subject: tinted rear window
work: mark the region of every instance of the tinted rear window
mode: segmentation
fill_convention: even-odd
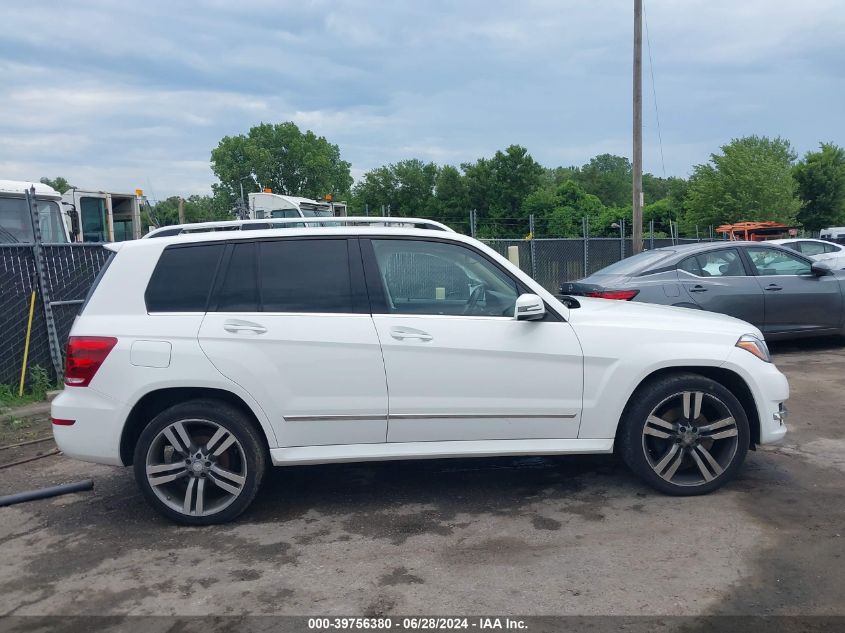
[[[154,271],[145,294],[145,299],[148,312],[204,312],[220,256],[225,248],[224,244],[209,244],[180,247],[169,247],[164,250]]]
[[[217,311],[226,312],[253,312],[258,311],[259,296],[258,295],[257,276],[256,243],[238,243],[233,246],[233,250],[217,296]]]
[[[263,311],[272,312],[317,312],[340,313],[354,312],[346,239],[307,239],[303,240],[285,240],[259,243],[259,276]]]
[[[654,268],[656,264],[674,254],[674,251],[645,251],[622,260],[606,267],[592,274],[595,275],[631,275],[649,269]]]

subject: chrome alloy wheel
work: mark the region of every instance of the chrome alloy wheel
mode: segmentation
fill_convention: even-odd
[[[698,391],[685,391],[666,398],[653,409],[643,428],[642,444],[647,462],[658,476],[673,484],[683,486],[695,486],[707,483],[719,477],[729,466],[737,453],[738,443],[738,430],[736,422],[727,405],[715,395]]]
[[[168,507],[184,515],[207,516],[222,511],[237,499],[243,490],[246,481],[247,463],[243,447],[232,433],[215,422],[199,419],[185,419],[171,424],[158,433],[151,444],[146,456],[146,477],[154,494]]]

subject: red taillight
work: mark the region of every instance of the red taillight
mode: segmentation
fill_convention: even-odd
[[[627,301],[633,299],[639,292],[639,290],[633,290],[603,291],[596,291],[588,292],[587,296],[596,298],[600,298],[616,300],[623,300]]]
[[[64,383],[69,386],[84,387],[88,386],[103,362],[117,342],[117,338],[109,337],[94,337],[83,336],[79,337],[70,337],[67,346]]]
[[[65,426],[70,426],[75,424],[75,420],[67,419],[63,419],[51,418],[52,425]]]

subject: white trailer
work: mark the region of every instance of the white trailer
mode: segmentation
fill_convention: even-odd
[[[79,189],[75,188],[68,191],[61,197],[71,220],[69,232],[73,241],[82,242],[116,242],[141,238],[141,223],[139,193],[121,193]]]
[[[321,201],[300,197],[283,195],[266,192],[248,193],[248,219],[290,218],[303,217],[345,217],[347,213],[347,207],[345,202]]]
[[[46,243],[69,243],[69,236],[61,207],[62,195],[49,186],[39,182],[0,180],[0,243],[34,243],[34,235],[32,219],[26,200],[26,191],[33,192],[33,203],[38,219],[42,240]]]

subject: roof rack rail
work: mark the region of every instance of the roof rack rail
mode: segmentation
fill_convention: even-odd
[[[437,221],[419,218],[359,216],[347,217],[310,217],[272,218],[248,220],[233,220],[192,223],[165,226],[154,229],[145,235],[144,238],[170,236],[189,233],[241,230],[257,230],[275,228],[281,228],[288,224],[298,228],[304,225],[314,225],[328,227],[334,227],[342,225],[360,225],[405,227],[454,232],[451,228]]]

